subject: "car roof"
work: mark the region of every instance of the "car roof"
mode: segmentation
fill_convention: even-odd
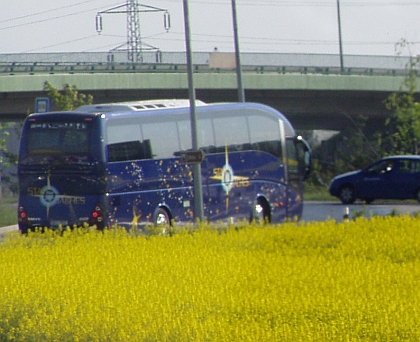
[[[392,155],[394,156],[390,156],[382,158],[381,160],[398,159],[415,159],[420,160],[420,155]]]

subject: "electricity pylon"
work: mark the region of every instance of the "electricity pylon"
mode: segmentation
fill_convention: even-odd
[[[164,27],[167,32],[170,28],[170,16],[167,10],[152,6],[141,4],[139,4],[137,0],[127,0],[126,3],[97,13],[96,20],[96,29],[99,35],[102,31],[102,14],[127,14],[127,43],[122,44],[111,50],[112,51],[118,50],[127,45],[127,57],[130,62],[135,63],[143,63],[143,50],[157,50],[157,48],[150,45],[142,43],[140,27],[140,18],[139,13],[144,12],[164,12]]]

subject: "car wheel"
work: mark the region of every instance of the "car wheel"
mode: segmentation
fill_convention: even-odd
[[[346,185],[341,188],[339,193],[339,197],[343,204],[351,204],[355,202],[356,198],[356,193],[354,188],[350,186]]]
[[[420,201],[420,189],[418,189],[416,194],[416,198],[419,203]]]

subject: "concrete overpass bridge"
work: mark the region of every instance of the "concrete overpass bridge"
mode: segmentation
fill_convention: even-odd
[[[406,65],[408,58],[380,56],[344,56],[344,70],[339,69],[339,55],[263,54],[245,54],[241,56],[243,66],[243,82],[247,101],[260,102],[273,106],[286,115],[298,130],[313,130],[317,129],[340,130],[350,125],[357,116],[363,115],[369,118],[369,124],[376,125],[383,122],[387,111],[383,102],[389,94],[400,89],[407,74]],[[184,53],[157,53],[153,52],[140,64],[126,63],[121,55],[92,54],[48,54],[0,55],[0,120],[19,120],[34,111],[35,98],[46,96],[42,86],[46,80],[59,89],[65,84],[76,85],[81,92],[93,94],[95,103],[164,98],[188,98],[187,70]],[[215,53],[194,53],[194,80],[197,98],[205,102],[237,101],[236,76],[231,54]]]

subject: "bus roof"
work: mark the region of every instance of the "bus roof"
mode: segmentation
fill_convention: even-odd
[[[189,100],[179,100],[154,100],[131,102],[112,103],[91,105],[82,106],[73,111],[63,112],[52,112],[31,114],[28,118],[44,118],[53,116],[59,114],[63,117],[69,117],[73,115],[83,115],[92,116],[105,115],[106,119],[111,120],[115,118],[132,117],[135,112],[138,116],[160,115],[166,113],[171,113],[176,114],[186,113],[189,107]],[[291,124],[287,118],[277,110],[264,104],[249,102],[240,103],[236,102],[213,103],[207,104],[201,101],[197,101],[197,112],[205,112],[229,110],[239,110],[243,111],[254,110],[258,110],[281,119],[284,125],[286,136],[293,136],[296,134]]]
[[[113,119],[133,116],[133,111],[135,111],[138,116],[160,115],[165,113],[180,114],[189,111],[189,100],[165,100],[169,104],[163,107],[155,107],[151,108],[147,107],[141,109],[127,110],[124,105],[120,108],[119,103],[98,105],[96,110],[90,111],[88,108],[84,109],[82,107],[75,110],[80,113],[99,114],[99,113],[104,114],[107,119]],[[284,125],[286,136],[293,136],[296,134],[294,129],[289,120],[281,113],[277,110],[264,104],[249,102],[227,102],[211,103],[207,104],[198,100],[197,113],[212,112],[212,111],[237,110],[246,112],[249,110],[253,111],[257,110],[278,118],[281,119]],[[107,110],[99,110],[103,106],[105,107],[109,105],[111,107],[103,108]],[[143,101],[141,102],[135,102],[143,104],[150,101]],[[174,105],[168,105],[173,102]],[[87,108],[91,106],[83,106]]]
[[[118,112],[137,111],[157,109],[170,108],[177,108],[175,107],[183,108],[191,106],[189,100],[183,99],[166,99],[162,100],[154,100],[134,101],[128,102],[110,103],[90,105],[85,105],[80,107],[75,110],[81,112],[87,112],[91,113],[96,112]],[[201,106],[206,104],[203,101],[196,100],[196,106]]]

